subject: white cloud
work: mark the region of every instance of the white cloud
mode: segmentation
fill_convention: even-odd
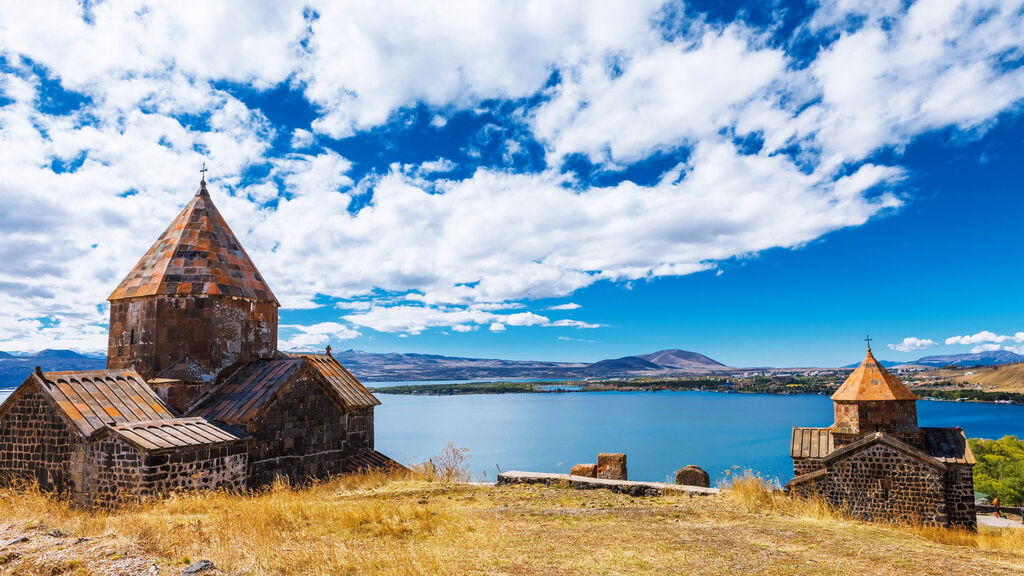
[[[506,328],[504,324],[499,323],[495,322],[497,323],[492,323],[488,329],[492,332],[503,332],[507,329]]]
[[[555,311],[564,310],[573,310],[581,308],[581,305],[573,302],[563,304],[550,306],[545,309],[548,310]]]
[[[345,318],[372,329],[413,333],[434,327],[595,325],[582,321],[553,321],[531,312],[507,313],[517,302],[567,296],[600,280],[630,281],[711,269],[716,261],[776,247],[796,248],[833,230],[858,225],[901,202],[893,193],[867,194],[899,183],[901,167],[856,163],[881,148],[898,148],[920,133],[951,125],[978,134],[1024,96],[1024,69],[1002,67],[1001,57],[1018,53],[1024,26],[1019,2],[916,3],[905,11],[900,2],[827,2],[809,26],[836,36],[806,67],[765,42],[762,31],[692,20],[684,37],[667,41],[653,24],[660,2],[403,4],[284,2],[262,5],[226,1],[197,11],[197,4],[98,3],[85,6],[55,0],[13,4],[0,17],[0,51],[11,70],[0,73],[5,105],[0,107],[0,262],[0,329],[10,346],[32,348],[46,339],[72,347],[103,347],[104,298],[190,196],[200,162],[210,161],[213,197],[287,308],[315,308],[317,295],[360,299],[362,308]],[[524,174],[482,169],[462,180],[425,184],[421,175],[450,173],[456,166],[445,158],[353,182],[350,159],[316,145],[315,132],[337,137],[380,125],[403,107],[426,103],[439,130],[454,113],[471,110],[483,100],[542,96],[539,107],[521,112],[547,151],[548,171]],[[557,169],[563,154],[585,153],[605,171],[680,146],[689,150],[688,160],[651,185],[585,186]],[[264,90],[285,84],[308,97],[317,116],[311,126],[283,129],[221,88],[232,83]],[[86,96],[80,110],[59,115],[44,110],[44,83],[55,81]],[[968,345],[1024,341],[1024,332],[995,341],[982,334],[946,339]],[[759,135],[766,144],[758,153],[736,149],[731,136]],[[271,173],[255,182],[243,179],[254,167]],[[865,20],[861,28],[847,29],[850,14]],[[352,213],[353,200],[370,198],[368,205]],[[296,338],[325,338],[323,332],[301,332]]]
[[[887,347],[892,350],[903,352],[917,351],[937,346],[936,342],[930,339],[921,339],[914,337],[905,337],[901,343],[895,344],[888,344]]]
[[[986,343],[1000,343],[1008,341],[1018,342],[1024,342],[1024,332],[1018,332],[1012,335],[1001,335],[988,331],[982,331],[975,334],[949,337],[945,341],[945,345],[972,345]]]
[[[456,105],[467,108],[486,98],[519,98],[535,93],[557,67],[589,58],[600,60],[603,55],[627,49],[656,35],[649,22],[660,1],[645,0],[631,3],[566,1],[555,3],[540,1],[516,3],[485,1],[392,4],[323,2],[317,5],[318,18],[313,23],[309,54],[304,58],[301,75],[307,97],[325,111],[314,123],[316,130],[337,138],[384,122],[396,108],[419,101],[438,106]]]
[[[978,353],[996,351],[1003,349],[999,344],[982,344],[972,347],[970,351],[972,353]]]
[[[421,174],[431,174],[446,173],[451,171],[456,168],[456,164],[451,160],[444,158],[438,158],[437,160],[421,163],[418,167],[418,172]]]
[[[298,128],[293,131],[291,142],[291,147],[296,150],[302,150],[310,148],[315,143],[315,138],[311,131]]]
[[[700,141],[718,133],[722,127],[732,125],[741,106],[772,81],[786,67],[783,53],[776,50],[751,48],[743,31],[731,26],[720,32],[709,31],[694,41],[652,47],[634,55],[619,76],[602,62],[587,62],[588,66],[599,66],[599,70],[582,70],[568,77],[555,91],[553,99],[542,107],[534,121],[535,132],[549,144],[556,158],[574,152],[585,152],[595,161],[635,161],[663,147],[677,147],[683,143]]]
[[[279,349],[286,350],[315,346],[322,347],[334,341],[352,339],[357,337],[361,334],[350,326],[334,322],[322,322],[309,325],[280,325],[282,330],[296,332],[290,337],[279,340]]]
[[[560,319],[551,323],[551,326],[562,327],[571,327],[579,329],[590,329],[603,327],[601,324],[589,323],[582,321],[570,319]]]

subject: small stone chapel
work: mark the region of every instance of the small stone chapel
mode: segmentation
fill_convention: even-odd
[[[0,407],[0,481],[34,480],[45,490],[63,492],[85,505],[107,505],[177,489],[250,488],[264,485],[281,476],[295,483],[363,469],[400,465],[374,449],[374,408],[380,402],[330,354],[283,354],[277,350],[279,302],[212,202],[204,177],[196,194],[110,296],[110,316],[107,370],[46,372],[37,369]]]
[[[918,397],[874,358],[869,345],[866,357],[831,397],[834,405],[834,424],[824,428],[793,427],[791,449],[795,476],[787,485],[787,490],[800,495],[815,495],[860,518],[959,527],[974,530],[977,524],[973,482],[974,458],[962,428],[922,428],[918,426],[916,407]]]

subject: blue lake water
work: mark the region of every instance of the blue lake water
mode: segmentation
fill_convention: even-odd
[[[384,403],[375,410],[376,448],[403,463],[422,461],[440,452],[450,440],[470,450],[471,470],[479,479],[493,480],[499,468],[546,472],[567,472],[574,463],[595,462],[598,452],[626,452],[630,479],[663,481],[684,465],[697,464],[719,479],[734,467],[754,469],[785,484],[792,475],[789,447],[792,426],[826,426],[832,424],[832,404],[827,396],[663,392],[607,392],[442,396],[377,395]],[[1024,435],[1024,405],[922,401],[917,404],[921,426],[962,426],[969,437],[998,438],[1007,435]]]
[[[548,472],[567,472],[574,463],[594,462],[598,452],[626,452],[631,479],[661,481],[685,464],[696,464],[706,469],[715,479],[721,479],[727,470],[749,468],[785,483],[792,475],[789,454],[790,431],[793,426],[826,426],[832,423],[832,402],[825,396],[796,395],[788,396],[666,391],[662,392],[606,392],[441,396],[412,396],[377,393],[383,404],[375,410],[376,449],[404,463],[423,461],[439,453],[451,441],[470,450],[470,469],[478,479],[494,480],[498,468]],[[1024,405],[922,401],[917,404],[921,426],[962,426],[969,437],[998,438],[1007,435],[1024,436]],[[12,392],[0,389],[0,402]]]
[[[371,388],[380,388],[400,386],[431,385],[444,385],[474,383],[503,382],[560,382],[566,380],[563,378],[558,379],[518,378],[492,378],[488,379],[445,380],[390,381],[370,382],[363,382],[364,385]]]

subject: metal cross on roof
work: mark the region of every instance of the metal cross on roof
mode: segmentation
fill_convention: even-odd
[[[872,339],[868,336],[870,335],[866,336],[865,340],[867,343],[868,350],[872,349],[870,343]]]
[[[200,171],[202,175],[202,181],[206,182],[205,181],[205,173],[209,170],[207,170],[205,162],[204,162],[201,170]]]

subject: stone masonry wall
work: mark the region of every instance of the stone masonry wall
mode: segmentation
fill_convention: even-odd
[[[214,376],[222,369],[236,362],[273,355],[277,347],[278,310],[274,303],[237,298],[208,296],[156,296],[111,302],[107,368],[112,369],[126,369],[134,366],[145,379],[150,379],[188,354],[207,370],[208,375]]]
[[[301,378],[290,386],[283,396],[273,403],[261,420],[249,424],[246,428],[253,437],[249,459],[249,487],[256,487],[273,482],[276,476],[282,476],[299,485],[311,478],[320,478],[341,472],[347,457],[371,449],[373,444],[372,408],[346,412],[317,382],[307,378]]]
[[[818,470],[824,466],[820,458],[793,458],[794,472],[794,476],[798,476]]]
[[[977,528],[977,523],[972,466],[960,465],[950,465],[946,475],[946,503],[950,525],[963,527],[973,531]]]
[[[828,475],[815,482],[795,486],[794,492],[805,495],[816,494],[824,498],[835,507],[844,509],[853,515],[868,520],[905,521],[936,525],[948,525],[948,520],[945,487],[945,473],[901,452],[882,444],[876,444],[828,464]]]
[[[135,500],[142,496],[143,453],[115,436],[109,435],[96,441],[90,442],[86,450],[85,460],[88,478],[83,490],[76,495],[76,500],[83,504],[91,506],[112,506],[121,501],[128,502]]]
[[[82,480],[72,476],[74,455],[82,450],[82,442],[66,421],[58,415],[57,410],[45,394],[32,385],[30,389],[21,393],[12,406],[0,418],[0,482],[12,479],[36,480],[44,490],[63,491],[74,489],[75,480]]]
[[[901,401],[834,401],[834,430],[842,434],[855,434],[864,435],[880,431],[892,434],[913,434],[918,432],[917,423],[916,400],[905,400]]]
[[[158,453],[148,453],[140,450],[116,436],[108,435],[88,445],[86,460],[91,476],[87,493],[79,495],[79,500],[86,504],[96,506],[108,506],[149,496],[158,496],[176,490],[187,490],[223,488],[236,490],[244,488],[247,465],[247,446],[242,442],[224,445],[186,447]]]

